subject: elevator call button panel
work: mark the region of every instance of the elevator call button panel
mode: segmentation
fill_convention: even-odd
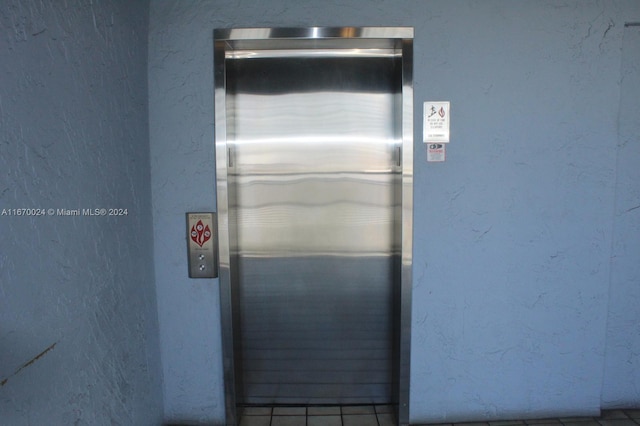
[[[218,246],[216,213],[202,212],[200,213],[187,213],[187,234],[189,273],[189,278],[218,278],[218,257],[217,248]]]

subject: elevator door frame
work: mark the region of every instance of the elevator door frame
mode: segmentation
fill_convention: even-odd
[[[239,421],[236,404],[237,386],[237,373],[234,358],[234,338],[238,330],[234,329],[238,313],[232,309],[235,295],[232,289],[233,266],[231,258],[228,163],[229,155],[227,140],[226,81],[226,58],[239,57],[254,50],[268,50],[277,55],[287,55],[287,49],[362,49],[369,51],[393,49],[401,58],[402,70],[400,119],[401,129],[401,215],[401,250],[399,320],[395,331],[399,344],[397,362],[394,367],[397,377],[397,388],[394,392],[398,399],[398,424],[409,425],[409,397],[411,318],[413,203],[413,28],[407,27],[312,27],[308,28],[263,28],[217,29],[214,32],[215,138],[218,224],[219,240],[219,273],[222,345],[226,425],[237,425]]]

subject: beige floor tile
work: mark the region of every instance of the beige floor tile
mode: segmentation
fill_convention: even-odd
[[[307,416],[307,426],[342,426],[342,421],[341,416],[337,415],[320,415],[316,416]]]
[[[271,426],[306,426],[306,416],[298,416],[286,415],[284,416],[273,416],[271,420]]]
[[[343,426],[378,426],[378,422],[375,414],[366,414],[346,415],[344,413],[342,417],[343,421]]]
[[[254,415],[252,416],[243,416],[240,421],[240,426],[270,426],[271,416],[260,416]]]
[[[342,414],[352,415],[353,414],[375,414],[375,409],[373,405],[365,405],[363,406],[343,406],[342,409]]]
[[[340,416],[341,412],[341,406],[311,406],[307,408],[307,415],[312,416],[335,415]]]

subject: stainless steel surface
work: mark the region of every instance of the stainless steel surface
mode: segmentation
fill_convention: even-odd
[[[227,424],[236,424],[236,404],[310,404],[399,403],[400,424],[408,423],[412,206],[412,136],[411,47],[412,28],[311,28],[307,29],[265,29],[219,30],[215,31],[216,125],[216,153],[220,242],[220,269]]]
[[[187,213],[187,235],[189,274],[189,278],[218,278],[218,255],[217,222],[215,218],[215,213]]]

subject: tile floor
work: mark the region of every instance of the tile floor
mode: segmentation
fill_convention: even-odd
[[[369,405],[367,406],[320,406],[298,407],[245,407],[240,422],[240,426],[395,426],[395,420],[392,405]]]
[[[350,406],[310,407],[244,407],[240,426],[395,426],[395,422],[392,407],[385,405],[378,405],[374,406]],[[451,423],[438,424],[437,426],[515,426],[519,425],[560,426],[636,426],[640,425],[640,409],[635,410],[604,410],[599,417],[571,417],[525,420],[516,420],[481,422]]]

